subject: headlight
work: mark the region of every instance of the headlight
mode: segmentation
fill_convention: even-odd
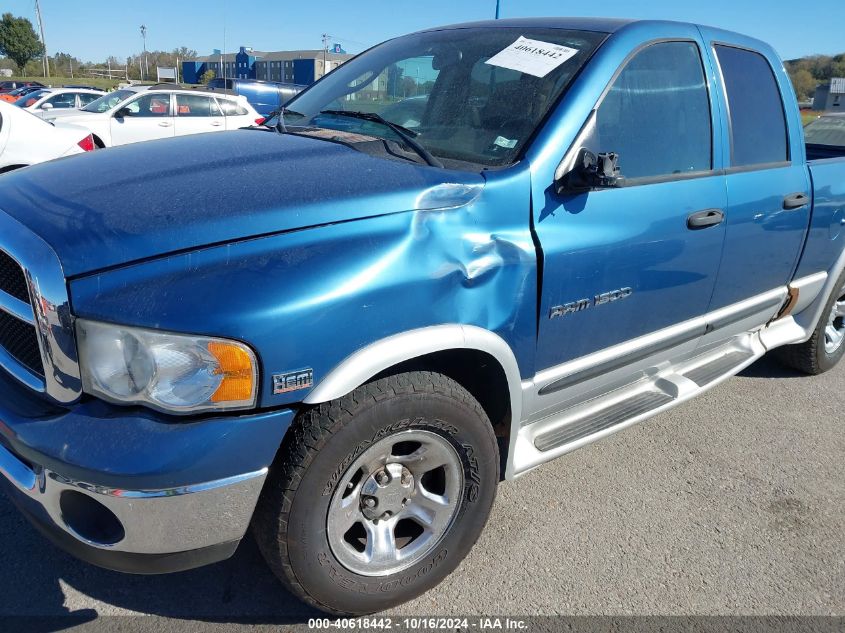
[[[169,333],[77,319],[76,326],[82,381],[84,392],[118,404],[139,404],[170,413],[185,413],[248,408],[255,405],[257,392],[257,362],[254,354],[246,345],[231,340]]]

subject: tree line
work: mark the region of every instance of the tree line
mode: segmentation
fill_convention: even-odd
[[[845,77],[845,52],[833,56],[815,55],[785,62],[785,66],[793,83],[799,101],[805,101],[813,96],[818,85],[829,82],[832,77]]]

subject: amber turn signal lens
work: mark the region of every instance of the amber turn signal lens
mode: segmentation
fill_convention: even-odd
[[[247,352],[238,346],[213,341],[208,343],[208,351],[215,356],[219,363],[219,368],[216,373],[223,375],[223,380],[211,398],[211,402],[240,401],[246,401],[252,399],[254,377],[255,373],[250,356]]]

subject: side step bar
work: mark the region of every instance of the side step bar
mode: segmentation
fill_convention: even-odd
[[[534,444],[537,449],[544,452],[612,427],[625,421],[658,408],[672,401],[672,397],[665,393],[653,391],[646,391],[612,405],[594,415],[579,419],[535,438]]]
[[[638,381],[546,417],[521,428],[516,444],[515,474],[520,474],[538,465],[645,419],[694,397],[740,371],[762,356],[766,351],[757,334],[746,333],[723,345]]]

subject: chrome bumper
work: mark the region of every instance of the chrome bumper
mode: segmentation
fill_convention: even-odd
[[[68,537],[87,548],[132,554],[156,556],[211,548],[225,544],[236,544],[245,534],[267,474],[266,469],[201,484],[157,490],[125,490],[94,485],[72,480],[43,468],[25,463],[0,444],[0,473],[10,485],[13,498],[29,516],[50,532],[60,531],[59,539],[67,550]]]

